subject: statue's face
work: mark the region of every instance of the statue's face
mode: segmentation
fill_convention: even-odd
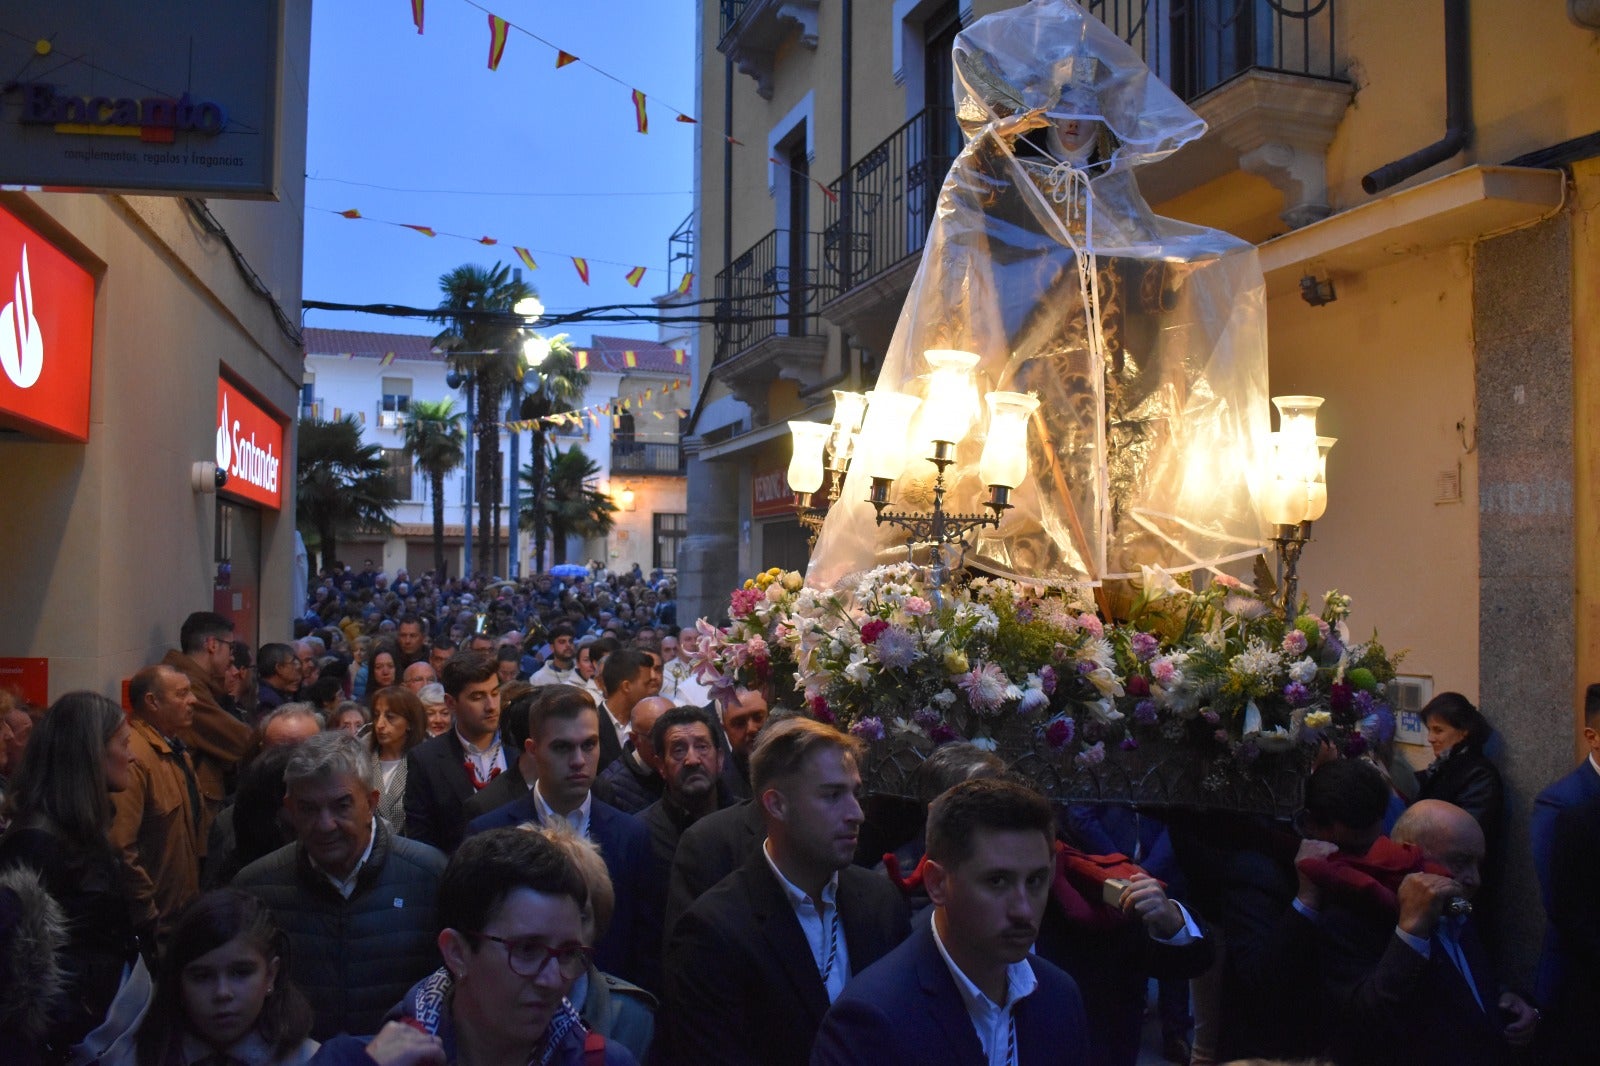
[[[1052,150],[1063,157],[1076,155],[1095,140],[1101,128],[1101,123],[1095,120],[1088,120],[1076,118],[1058,118],[1052,117],[1049,132],[1049,139]]]

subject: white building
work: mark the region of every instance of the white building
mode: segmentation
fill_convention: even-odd
[[[581,428],[562,424],[552,437],[563,449],[577,442],[599,467],[598,486],[618,507],[611,535],[586,542],[574,538],[565,546],[569,562],[601,559],[611,568],[675,569],[677,546],[685,531],[685,477],[679,441],[680,410],[688,407],[689,358],[656,341],[596,336],[588,347],[579,349],[591,380],[579,408],[586,414]],[[340,556],[359,571],[367,560],[388,573],[403,567],[415,575],[433,569],[431,485],[404,454],[401,421],[413,400],[455,399],[457,410],[466,411],[464,394],[447,386],[448,363],[426,336],[310,328],[305,330],[306,360],[300,412],[327,419],[356,416],[366,441],[384,448],[402,503],[395,509],[396,528],[388,538],[357,534],[341,541]],[[450,573],[461,573],[466,483],[464,467],[445,477],[445,562]],[[532,534],[519,533],[520,573],[533,572]],[[506,497],[511,488],[511,432],[502,440]],[[519,433],[518,464],[529,462],[530,435]],[[502,545],[506,543],[511,519],[507,507],[502,520]],[[502,549],[494,572],[507,574],[506,552]]]

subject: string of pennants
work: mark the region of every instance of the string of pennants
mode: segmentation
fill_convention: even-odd
[[[348,219],[366,221],[408,229],[430,238],[449,237],[487,246],[494,246],[502,243],[498,238],[486,235],[476,237],[442,230],[426,225],[406,223],[371,217],[354,208],[339,210],[311,206],[311,210],[321,211]],[[572,264],[583,284],[590,285],[590,258],[564,255]],[[512,245],[512,249],[519,261],[530,270],[538,270],[538,264],[533,255],[535,249]],[[638,288],[648,272],[648,267],[635,265],[629,267],[623,278],[631,287]],[[689,292],[694,280],[694,273],[686,273],[673,291],[673,295],[683,295]],[[594,262],[622,266],[628,264],[595,258]],[[536,250],[543,254],[548,254],[543,250]]]
[[[658,389],[653,387],[637,393],[632,397],[618,399],[606,404],[596,404],[577,410],[550,414],[538,419],[508,421],[497,423],[500,427],[513,431],[532,431],[542,423],[548,425],[566,424],[574,428],[581,428],[586,420],[597,428],[603,417],[610,417],[613,429],[620,429],[622,416],[635,408],[642,408],[652,400],[658,391],[663,397],[688,386],[686,382],[677,379]],[[578,350],[574,352],[580,370],[587,367],[589,354],[588,350]],[[630,350],[624,352],[624,362],[629,367],[637,367],[637,354]],[[684,365],[686,354],[685,349],[674,349],[674,362],[680,366]],[[656,420],[664,420],[666,416],[661,409],[651,408],[649,412]],[[675,412],[680,419],[688,415],[687,409],[676,407]]]
[[[489,70],[497,72],[506,50],[510,32],[514,30],[534,40],[555,52],[555,68],[559,69],[579,63],[605,78],[629,90],[638,134],[648,134],[647,95],[621,78],[569,52],[527,28],[495,14],[474,0],[462,1],[486,14],[490,34],[487,64]],[[423,33],[425,0],[410,0],[413,21],[419,35]],[[673,113],[675,122],[694,125],[699,123],[698,119],[667,104],[660,105]],[[820,181],[801,171],[793,171],[801,174],[818,187],[831,202],[838,203],[838,195]],[[774,156],[767,161],[782,170],[793,170],[788,163]],[[724,139],[731,145],[745,147],[745,143],[723,130]]]

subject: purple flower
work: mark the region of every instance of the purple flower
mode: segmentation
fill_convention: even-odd
[[[1159,651],[1160,645],[1158,638],[1148,633],[1136,631],[1130,639],[1130,647],[1136,657],[1141,661],[1147,661]]]
[[[1077,665],[1077,672],[1081,675],[1088,675],[1093,673],[1098,666],[1094,661],[1080,661]]]
[[[1343,753],[1346,758],[1357,758],[1368,750],[1368,740],[1359,732],[1351,735],[1346,741],[1343,747]]]
[[[1131,736],[1126,736],[1120,743],[1120,748],[1125,751],[1130,751],[1137,750],[1139,746],[1138,740]]]
[[[903,670],[911,666],[918,654],[917,641],[915,636],[905,629],[897,627],[889,627],[877,637],[874,647],[874,654],[884,667],[891,670]]]
[[[948,724],[940,723],[930,730],[930,738],[934,744],[938,746],[961,739],[959,734]]]
[[[931,730],[941,722],[941,716],[933,707],[923,706],[913,713],[912,720],[915,724],[925,730]]]
[[[1158,713],[1155,701],[1148,699],[1142,699],[1135,705],[1133,717],[1136,722],[1142,725],[1152,725],[1156,723],[1158,717]]]
[[[1041,686],[1046,695],[1053,695],[1057,684],[1057,674],[1053,666],[1045,665],[1040,669]]]
[[[1201,712],[1201,716],[1208,725],[1217,725],[1220,721],[1220,717],[1217,712],[1207,708]]]
[[[868,716],[860,719],[850,726],[849,732],[854,735],[863,739],[874,742],[884,740],[885,730],[881,718],[874,716]]]
[[[1254,741],[1246,741],[1240,745],[1235,754],[1237,759],[1241,764],[1248,765],[1252,764],[1260,757],[1261,753],[1259,746]]]
[[[1226,744],[1229,738],[1226,731],[1222,729],[1217,729],[1213,735],[1213,739],[1220,744]]]
[[[1102,764],[1106,757],[1104,742],[1100,741],[1079,752],[1075,757],[1074,762],[1081,768],[1090,768]]]
[[[1306,686],[1298,682],[1290,682],[1283,690],[1284,699],[1293,707],[1298,707],[1307,703],[1310,698],[1310,692]]]
[[[1052,720],[1045,728],[1045,739],[1052,749],[1059,752],[1071,744],[1076,734],[1076,726],[1073,718],[1062,716]]]
[[[1369,716],[1374,712],[1377,701],[1369,691],[1359,690],[1354,695],[1354,701],[1355,713],[1361,717]]]

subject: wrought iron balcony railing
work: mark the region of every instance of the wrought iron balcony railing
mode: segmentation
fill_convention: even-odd
[[[674,442],[650,442],[617,438],[612,439],[611,469],[613,473],[674,475],[681,476],[686,473],[686,463],[681,444]]]
[[[962,142],[952,107],[931,107],[918,113],[852,166],[848,190],[842,178],[832,183],[825,218],[824,261],[839,293],[844,292],[922,251],[941,185]]]
[[[817,334],[816,310],[835,293],[838,280],[823,268],[823,234],[775,229],[739,256],[716,277],[716,296],[719,302],[715,362],[719,364],[762,341],[780,335],[799,337]]]
[[[1247,70],[1258,69],[1325,78],[1339,77],[1335,48],[1338,0],[1085,0],[1084,6],[1139,52],[1146,64],[1184,100],[1191,101]]]
[[[738,20],[751,0],[720,0],[721,19],[720,24],[719,37],[725,37]]]

